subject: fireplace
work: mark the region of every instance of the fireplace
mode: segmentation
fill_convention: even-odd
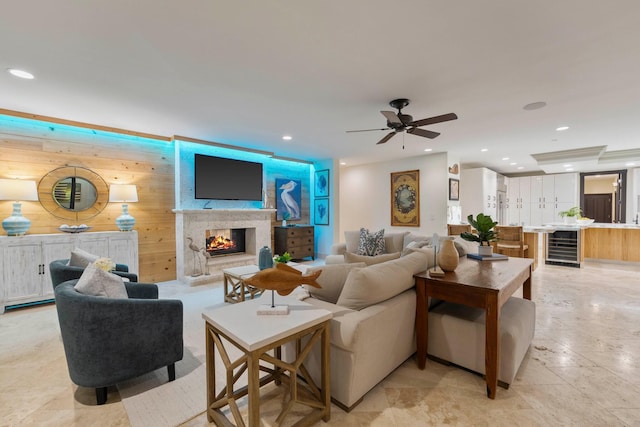
[[[246,228],[229,228],[225,229],[205,230],[206,246],[205,245],[206,250],[212,257],[233,254],[238,254],[245,253]]]

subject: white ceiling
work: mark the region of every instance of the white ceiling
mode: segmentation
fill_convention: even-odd
[[[381,1],[377,0],[323,1],[114,0],[98,2],[22,0],[3,3],[0,18],[0,68],[23,68],[35,74],[35,80],[21,80],[0,71],[0,108],[169,136],[177,135],[273,151],[278,155],[313,160],[338,157],[349,165],[424,154],[424,148],[449,152],[466,167],[486,166],[505,174],[542,171],[530,154],[605,145],[607,152],[640,148],[640,47],[640,1],[541,0],[537,1],[501,0],[470,1],[430,0]],[[385,145],[375,144],[386,132],[344,133],[348,130],[386,127],[380,110],[389,110],[388,101],[401,97],[411,98],[411,105],[402,111],[418,119],[455,111],[460,119],[424,128],[443,133],[434,141],[409,134],[398,134]],[[589,167],[593,170],[613,170],[638,157],[633,153],[618,161]],[[539,100],[548,103],[545,108],[526,112],[522,106]],[[294,136],[290,143],[280,139],[285,133]],[[566,132],[555,131],[561,125],[571,126]]]

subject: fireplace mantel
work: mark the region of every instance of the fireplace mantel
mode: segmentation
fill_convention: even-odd
[[[222,279],[222,269],[244,265],[257,264],[259,249],[264,246],[271,246],[271,221],[276,209],[191,209],[185,210],[175,209],[176,219],[176,265],[178,280],[190,285],[207,283]],[[204,254],[196,252],[190,247],[189,236],[193,239],[193,245],[198,248],[203,248],[205,244],[205,231],[213,228],[247,228],[246,253],[241,255],[231,255],[207,259]],[[197,275],[200,269],[207,274]]]

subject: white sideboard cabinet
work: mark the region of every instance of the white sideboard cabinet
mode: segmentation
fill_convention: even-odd
[[[76,247],[96,255],[111,258],[114,262],[128,265],[130,272],[138,274],[138,236],[136,231],[128,232],[88,232],[71,234],[67,233],[17,236],[0,236],[0,314],[7,307],[18,306],[37,302],[50,300],[54,298],[52,285],[49,270],[49,265],[53,260],[69,258],[71,251]]]

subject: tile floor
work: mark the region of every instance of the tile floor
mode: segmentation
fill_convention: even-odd
[[[331,425],[349,426],[518,425],[640,426],[640,267],[590,263],[578,268],[541,265],[534,273],[533,299],[537,304],[536,336],[513,385],[507,390],[499,388],[496,400],[486,399],[483,378],[463,370],[429,361],[424,371],[419,371],[411,358],[365,396],[364,401],[348,414],[333,406]],[[108,404],[96,407],[94,391],[74,386],[69,379],[54,306],[50,304],[12,311],[0,316],[0,426],[129,426],[129,420],[116,391],[110,391]],[[203,414],[183,425],[192,427],[209,425]],[[183,288],[188,293],[207,291],[207,287]]]

